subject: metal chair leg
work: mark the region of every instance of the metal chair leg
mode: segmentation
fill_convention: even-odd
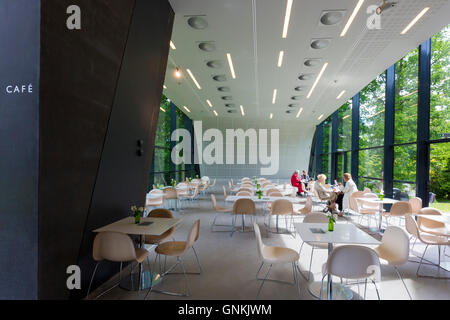
[[[373,279],[371,280],[373,284],[375,287],[378,299],[379,300],[381,300],[379,293],[378,287],[377,286],[374,280]]]
[[[268,271],[267,271],[265,276],[264,279],[263,279],[258,291],[256,298],[257,300],[259,297],[259,295],[263,286],[264,283],[267,278],[272,267],[272,264],[270,264]]]
[[[190,291],[189,284],[185,269],[183,261],[181,257],[178,257],[178,259],[183,270],[185,280],[186,284],[186,296],[189,296],[190,295]]]
[[[192,248],[196,258],[197,262],[198,265],[200,270],[199,274],[201,274],[203,271],[202,267],[199,260],[198,256],[194,247],[194,245]]]
[[[313,260],[314,246],[312,246],[311,256],[310,261],[309,271],[308,278],[307,280],[309,281],[311,277],[312,261]]]
[[[90,291],[93,280],[94,277],[97,270],[98,266],[100,263],[100,261],[96,263],[93,273],[91,277],[87,293],[86,298],[88,298]]]
[[[401,280],[407,292],[410,299],[411,301],[412,299],[411,295],[400,273],[397,267],[395,265],[394,268],[397,273],[397,274]]]

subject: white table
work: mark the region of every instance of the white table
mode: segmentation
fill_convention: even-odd
[[[351,223],[336,223],[334,226],[334,231],[330,232],[328,230],[328,224],[312,223],[296,223],[295,227],[298,233],[304,242],[317,243],[328,243],[328,255],[330,255],[333,249],[333,244],[342,244],[377,245],[381,243]],[[328,274],[326,288],[327,296],[329,300],[333,297],[338,299],[341,298],[351,299],[352,295],[350,290],[341,286],[342,285],[332,283],[332,276]],[[309,287],[311,293],[318,298],[322,282],[314,282]],[[313,233],[310,228],[324,229],[325,233]],[[338,292],[342,292],[342,296],[339,296]],[[335,291],[334,296],[333,295],[333,290]]]
[[[256,203],[264,203],[271,202],[282,199],[287,200],[293,203],[299,203],[306,202],[307,198],[289,197],[276,197],[262,196],[260,200],[258,196],[228,196],[226,199],[227,202],[234,202],[240,199],[250,199],[254,201]]]
[[[362,200],[366,202],[375,204],[379,204],[379,224],[377,232],[379,233],[383,233],[382,226],[383,206],[385,204],[393,204],[399,202],[399,201],[394,199],[388,198],[383,198],[383,200],[382,200],[378,198],[369,198],[359,197],[361,198],[356,198],[356,200]]]
[[[140,236],[140,247],[143,247],[144,243],[144,236],[147,235],[159,236],[171,228],[181,223],[182,219],[162,218],[157,218],[149,217],[141,218],[141,223],[146,222],[153,222],[149,225],[140,225],[134,223],[134,217],[128,217],[92,231],[94,232],[118,232],[131,235],[136,235]],[[132,274],[122,280],[120,286],[125,289],[130,290],[140,290],[148,288],[152,285],[150,284],[156,285],[159,277],[151,271],[143,272],[142,264],[139,265],[139,274],[137,280]]]

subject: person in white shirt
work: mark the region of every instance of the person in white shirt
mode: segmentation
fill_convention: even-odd
[[[339,187],[342,192],[343,196],[344,197],[339,197],[336,201],[339,207],[340,215],[342,215],[343,211],[344,210],[349,209],[349,201],[350,197],[354,192],[358,191],[357,187],[355,183],[352,179],[352,177],[350,173],[346,173],[343,175],[343,179],[345,183],[345,187],[341,185]]]

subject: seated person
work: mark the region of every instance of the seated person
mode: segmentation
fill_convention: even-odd
[[[340,185],[340,188],[342,192],[343,196],[339,195],[337,200],[336,201],[339,207],[340,215],[342,215],[342,211],[346,209],[349,209],[349,201],[350,197],[354,192],[358,191],[357,187],[355,183],[352,179],[352,177],[350,173],[344,173],[343,178],[345,185],[345,186]]]
[[[300,178],[303,182],[307,182],[309,181],[309,177],[306,172],[307,171],[303,170],[302,175],[301,174]]]
[[[317,176],[317,180],[314,184],[314,189],[317,193],[319,198],[322,200],[336,200],[336,194],[332,191],[326,188],[325,185],[326,177],[324,174],[320,174]]]
[[[302,195],[302,194],[304,191],[302,187],[302,183],[298,176],[299,172],[299,170],[296,170],[291,177],[291,185],[294,187],[298,188],[297,195]]]

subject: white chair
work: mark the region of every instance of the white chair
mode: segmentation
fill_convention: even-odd
[[[322,284],[320,292],[320,299],[322,299],[322,291],[324,279],[327,275],[330,275],[338,277],[342,279],[347,279],[356,280],[365,279],[364,299],[366,298],[367,280],[370,279],[375,287],[379,301],[380,297],[377,286],[374,280],[374,277],[379,277],[380,271],[380,263],[377,253],[372,249],[363,246],[351,245],[344,245],[335,248],[328,257],[327,263],[323,265],[323,270]]]
[[[314,212],[305,216],[303,223],[324,223],[328,224],[329,220],[328,216],[322,213],[317,213],[319,212],[314,213]],[[314,251],[316,249],[328,249],[328,243],[314,243],[306,242],[312,249],[311,252],[310,262],[309,269],[308,277],[307,278],[304,276],[302,272],[299,273],[305,278],[305,279],[309,281],[311,277],[311,270]],[[304,242],[302,242],[299,252],[299,256],[301,253],[302,249],[305,242]]]
[[[419,271],[423,262],[425,254],[427,250],[430,245],[437,246],[438,252],[438,264],[432,263],[428,263],[435,266],[436,266],[437,270],[444,269],[440,266],[441,258],[441,246],[450,246],[450,239],[447,237],[438,236],[429,234],[423,234],[421,233],[417,224],[413,217],[410,215],[406,215],[405,220],[406,230],[416,238],[426,245],[424,251],[420,260],[418,268],[416,272],[416,277],[426,277],[438,279],[450,279],[449,277],[445,277],[424,275],[420,274]]]
[[[401,280],[407,292],[410,299],[413,300],[410,293],[398,269],[398,266],[406,264],[408,262],[409,254],[409,237],[403,229],[393,226],[391,226],[386,229],[382,238],[382,243],[378,247],[374,248],[378,255],[382,260],[382,262],[386,261],[388,265],[393,266],[398,276]]]
[[[199,193],[199,185],[197,185],[194,189],[194,191],[192,195],[178,195],[178,197],[180,201],[180,206],[182,200],[189,200],[191,202],[198,197]]]
[[[216,219],[221,215],[225,215],[229,217],[231,217],[231,215],[232,209],[223,207],[217,205],[216,199],[214,194],[211,194],[211,200],[213,208],[216,212],[216,214],[211,225],[211,232],[217,232],[219,231],[215,231],[214,228],[216,226],[224,226],[231,227],[231,225],[216,225]]]
[[[259,226],[255,223],[253,224],[257,243],[258,255],[262,262],[257,272],[256,277],[257,280],[263,280],[258,290],[256,298],[257,300],[265,281],[275,281],[285,283],[287,282],[284,281],[272,279],[268,279],[268,276],[273,264],[286,263],[291,263],[293,272],[294,282],[288,282],[287,283],[296,285],[297,287],[299,299],[300,297],[300,282],[298,278],[297,271],[297,263],[299,259],[299,254],[294,250],[289,248],[283,247],[266,246],[262,241]],[[269,264],[269,267],[266,273],[264,278],[259,278],[258,276],[262,268],[265,263]]]

